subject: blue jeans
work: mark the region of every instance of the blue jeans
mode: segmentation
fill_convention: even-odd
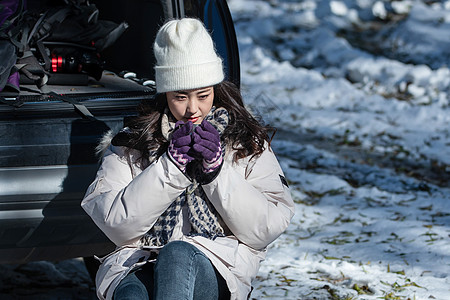
[[[127,275],[120,283],[114,291],[114,300],[133,299],[173,300],[194,299],[208,300],[229,299],[230,295],[227,287],[226,282],[203,253],[194,246],[186,242],[178,241],[174,241],[169,243],[160,250],[156,263],[148,263],[141,268]]]

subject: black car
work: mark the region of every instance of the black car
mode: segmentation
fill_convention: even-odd
[[[47,92],[42,92],[33,84],[25,81],[21,83],[19,95],[2,97],[0,104],[0,263],[22,263],[38,260],[57,260],[106,254],[115,247],[96,226],[80,207],[80,203],[88,186],[94,178],[99,164],[99,159],[94,152],[100,138],[106,131],[122,129],[125,118],[136,115],[136,108],[140,101],[152,101],[155,91],[152,80],[154,60],[152,46],[157,30],[167,19],[187,16],[201,19],[212,33],[217,49],[223,59],[228,80],[239,84],[239,56],[232,18],[225,0],[131,0],[117,1],[99,0],[89,2],[97,7],[99,18],[117,23],[126,22],[128,27],[115,43],[100,53],[101,65],[95,66],[101,69],[101,74],[91,74],[77,70],[58,69],[56,64],[48,75]],[[51,9],[56,1],[28,1],[28,9]],[[50,43],[43,46],[50,47]]]

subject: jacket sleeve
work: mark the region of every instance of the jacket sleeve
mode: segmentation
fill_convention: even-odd
[[[136,242],[153,226],[157,219],[190,183],[189,179],[173,164],[165,154],[135,177],[133,177],[131,169],[123,155],[123,148],[110,146],[103,159],[94,181],[89,187],[81,204],[82,207],[109,239],[119,246]]]
[[[243,243],[255,249],[263,249],[285,231],[294,213],[294,204],[287,184],[280,166],[272,150],[268,148],[257,158],[250,162],[244,176],[229,161],[225,162],[219,175],[209,184],[203,186],[205,192],[233,234]]]

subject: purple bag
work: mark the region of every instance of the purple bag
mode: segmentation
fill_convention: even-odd
[[[19,92],[19,73],[14,67],[17,59],[16,48],[10,41],[7,33],[12,27],[14,22],[20,15],[25,5],[24,1],[16,0],[2,0],[0,7],[0,92],[12,90],[15,94]]]

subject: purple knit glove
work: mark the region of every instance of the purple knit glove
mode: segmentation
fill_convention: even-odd
[[[219,133],[207,120],[203,120],[201,124],[196,127],[194,134],[194,142],[193,149],[202,159],[203,170],[206,174],[214,171],[221,165],[223,160],[222,156],[222,152]]]
[[[182,121],[178,121],[175,125],[175,129],[172,135],[168,150],[168,154],[179,168],[181,170],[184,172],[188,163],[195,159],[187,153],[191,148],[192,137],[191,134],[193,130],[193,123],[189,120],[186,124]]]

